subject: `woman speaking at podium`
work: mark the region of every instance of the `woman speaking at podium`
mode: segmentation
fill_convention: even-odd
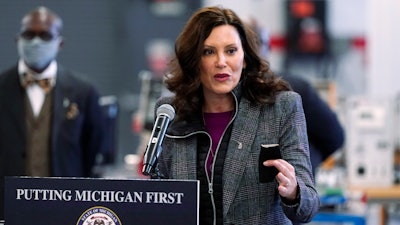
[[[176,110],[176,116],[169,125],[162,143],[162,152],[157,160],[159,173],[166,179],[191,179],[200,180],[200,224],[270,224],[277,225],[309,222],[317,212],[319,207],[319,199],[314,184],[310,160],[305,119],[300,96],[291,90],[287,82],[272,73],[268,63],[262,60],[258,54],[257,37],[232,10],[219,7],[204,7],[194,13],[175,42],[175,57],[171,62],[171,74],[166,79],[166,86],[175,95],[159,99],[156,108],[164,104],[169,104]],[[279,155],[272,159],[264,158],[274,152]],[[267,168],[275,168],[275,172]]]

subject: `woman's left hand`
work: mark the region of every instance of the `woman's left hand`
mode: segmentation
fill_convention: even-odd
[[[286,161],[282,159],[276,159],[274,160],[268,160],[263,163],[266,166],[273,166],[278,169],[279,173],[277,174],[276,178],[279,184],[278,189],[280,195],[285,198],[289,200],[295,200],[295,199],[297,195],[297,181],[294,167]]]

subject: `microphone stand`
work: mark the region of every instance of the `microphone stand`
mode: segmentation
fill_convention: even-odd
[[[151,179],[163,179],[166,177],[162,174],[161,174],[160,170],[158,168],[158,162],[155,166],[155,168],[153,169],[151,174],[150,175]]]
[[[158,155],[160,154],[157,154],[157,160],[155,160],[154,165],[153,165],[151,170],[150,171],[150,175],[151,179],[162,179],[166,177],[160,172],[160,171],[158,167],[159,163],[158,165]],[[162,148],[160,145],[158,151],[160,153],[162,152]]]

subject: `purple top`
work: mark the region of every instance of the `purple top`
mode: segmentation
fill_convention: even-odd
[[[207,171],[209,175],[211,174],[212,164],[212,163],[216,150],[218,144],[224,131],[231,119],[233,114],[233,111],[227,111],[229,112],[213,113],[203,113],[203,116],[205,127],[207,131],[210,135],[212,140],[212,144],[211,151],[207,160]]]

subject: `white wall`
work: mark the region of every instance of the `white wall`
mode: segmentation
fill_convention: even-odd
[[[366,32],[366,14],[367,2],[364,0],[332,0],[327,2],[327,24],[328,30],[333,38],[345,38],[357,36],[364,36]]]
[[[327,24],[329,32],[335,37],[339,38],[365,35],[366,25],[366,12],[367,0],[333,0],[331,1],[327,1]],[[222,0],[204,0],[202,4],[206,6],[215,5],[221,5],[232,9],[241,17],[245,18],[251,15],[254,17],[273,34],[284,34],[286,30],[285,25],[285,0],[248,0],[244,1]]]
[[[368,54],[368,79],[367,83],[368,93],[373,96],[384,97],[392,97],[399,93],[400,89],[400,71],[399,73],[400,59],[399,55],[400,51],[400,15],[399,11],[400,7],[400,1],[396,0],[368,0],[368,11],[367,32]]]
[[[225,0],[204,0],[203,5],[207,6],[220,5],[233,10],[242,18],[247,18],[251,16],[258,20],[260,24],[268,29],[270,33],[279,34],[285,34],[284,19],[284,10],[283,5],[284,1],[280,0],[247,0],[243,1]]]

